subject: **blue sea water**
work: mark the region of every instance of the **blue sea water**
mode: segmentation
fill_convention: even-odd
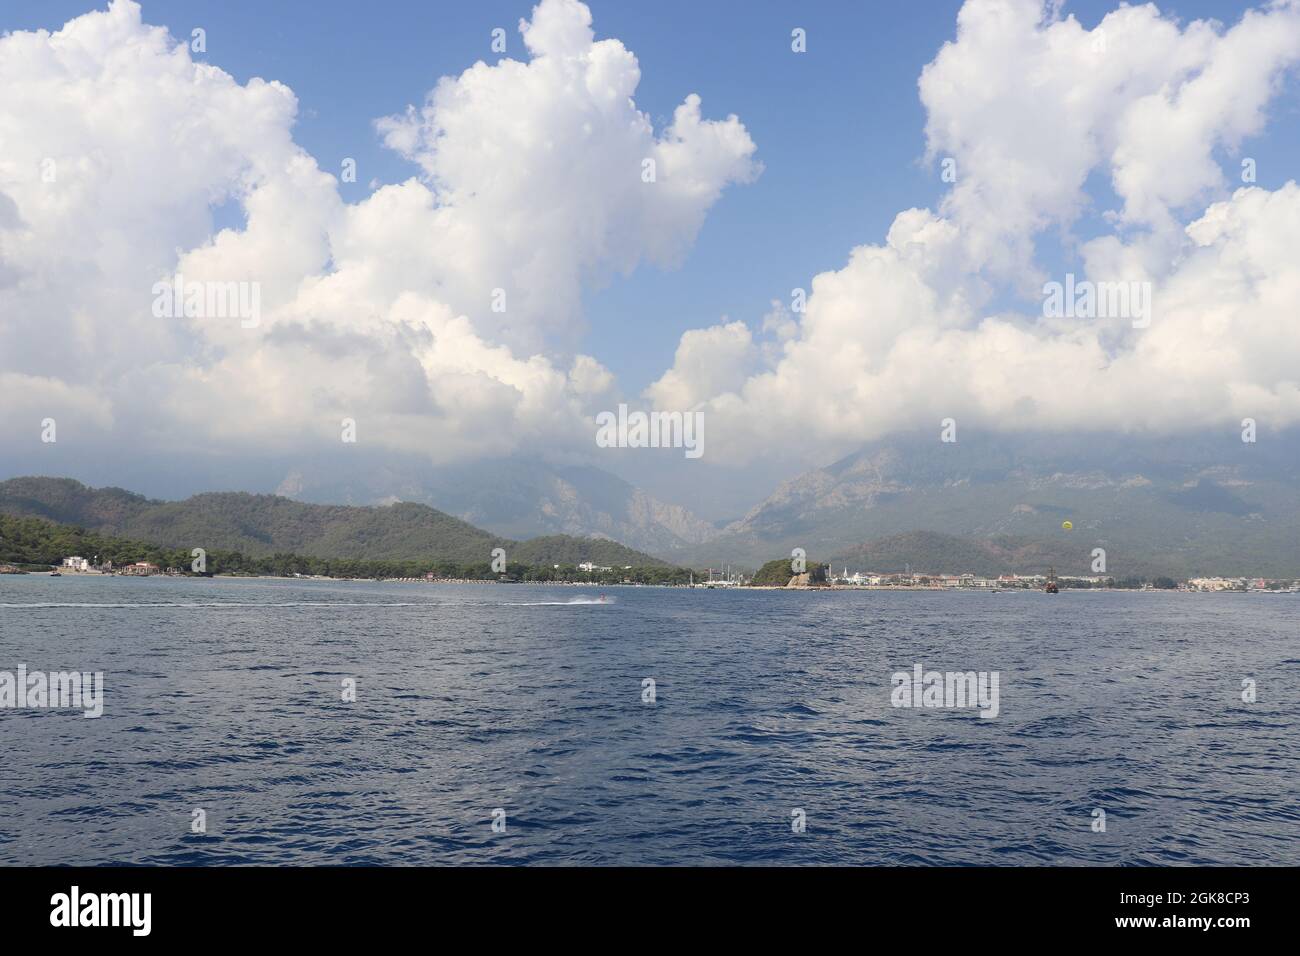
[[[0,578],[0,669],[104,671],[105,709],[98,720],[68,710],[0,709],[0,864],[1300,864],[1300,595],[1041,592],[792,592],[608,588],[608,603],[580,603],[600,592],[573,587],[25,576]],[[891,707],[891,673],[924,669],[999,672],[1000,714],[982,720],[975,711]],[[196,808],[206,813],[206,834],[190,832]],[[1242,701],[1244,678],[1257,682],[1256,702]],[[356,679],[357,701],[342,700],[346,678]],[[493,832],[494,809],[505,810],[505,832]],[[642,700],[645,679],[655,681],[655,702]],[[1106,832],[1094,830],[1094,810],[1105,810]],[[806,816],[804,833],[791,828],[795,809]]]

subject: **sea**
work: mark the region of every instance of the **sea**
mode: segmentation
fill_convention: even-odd
[[[351,865],[1300,865],[1300,594],[1062,591],[823,591],[390,583],[307,580],[0,576],[0,864]],[[102,674],[101,716],[15,692],[19,670]],[[930,673],[997,677],[996,716],[955,695],[913,693]]]

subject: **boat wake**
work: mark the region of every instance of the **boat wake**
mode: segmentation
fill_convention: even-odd
[[[602,597],[595,598],[584,596],[579,596],[566,601],[520,602],[510,603],[505,606],[563,606],[586,605],[610,605],[615,603],[614,598]]]
[[[36,610],[49,609],[112,609],[135,610],[174,609],[289,609],[296,608],[353,609],[376,608],[405,608],[511,606],[516,607],[539,606],[608,605],[615,603],[613,598],[578,597],[565,601],[521,602],[447,601],[399,602],[347,602],[339,601],[317,602],[156,602],[152,603],[86,602],[0,603],[0,608]]]
[[[442,606],[434,602],[288,602],[232,602],[146,603],[96,603],[90,602],[0,603],[0,608],[13,609],[53,609],[76,608],[107,609],[200,609],[299,608],[388,608]]]

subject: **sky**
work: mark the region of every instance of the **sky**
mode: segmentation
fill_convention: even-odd
[[[670,363],[679,333],[727,315],[762,317],[773,297],[784,297],[816,272],[841,262],[852,245],[885,232],[901,194],[929,203],[941,190],[922,162],[924,115],[914,89],[919,69],[952,34],[958,3],[914,5],[814,4],[797,21],[812,33],[811,57],[789,56],[791,20],[787,3],[591,3],[598,37],[617,36],[637,55],[642,71],[636,103],[661,126],[686,93],[697,92],[710,115],[739,114],[760,144],[764,188],[734,191],[717,204],[688,259],[677,270],[642,269],[587,292],[588,337],[583,344],[635,389],[651,383]],[[439,77],[458,74],[480,59],[496,62],[490,46],[492,28],[507,29],[507,56],[523,56],[516,23],[531,12],[532,2],[378,2],[361,12],[348,4],[317,4],[308,18],[292,4],[233,2],[143,2],[144,19],[167,25],[178,38],[198,24],[208,30],[208,57],[243,83],[255,75],[285,82],[301,101],[294,138],[327,169],[348,155],[358,159],[361,176],[343,195],[353,201],[368,194],[371,178],[398,183],[413,173],[410,164],[382,146],[372,122],[418,101]],[[91,8],[87,3],[6,1],[0,30],[54,28]]]
[[[980,428],[1153,430],[1236,427],[1245,415],[1281,429],[1300,419],[1294,315],[1298,208],[1300,11],[1292,4],[1181,3],[1158,7],[1001,0],[915,4],[598,2],[302,4],[6,1],[0,25],[0,396],[14,413],[0,428],[0,474],[59,464],[101,484],[148,461],[176,473],[176,457],[224,462],[210,479],[262,491],[284,457],[339,440],[339,420],[355,418],[361,443],[442,463],[533,453],[610,468],[679,501],[703,473],[755,488],[829,461],[864,441],[953,418]],[[595,448],[593,419],[618,403],[705,414],[707,450],[700,462]],[[201,282],[258,282],[259,324],[152,314],[153,282],[176,273]],[[1067,275],[1152,288],[1151,324],[1134,315],[1046,315],[1042,287]],[[38,444],[46,418],[59,422],[62,460]],[[644,156],[659,160],[659,181],[641,182]],[[791,311],[794,288],[807,290],[807,312]],[[343,159],[356,160],[356,182],[340,181]],[[806,31],[806,52],[791,50],[793,29]],[[493,29],[505,30],[505,53],[491,50]],[[205,50],[189,48],[193,28],[203,28]],[[505,312],[491,309],[494,289],[507,293]],[[1241,159],[1253,159],[1254,181],[1242,182]]]

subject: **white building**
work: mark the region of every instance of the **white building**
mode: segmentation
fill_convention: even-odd
[[[1248,589],[1246,579],[1238,578],[1203,577],[1191,579],[1188,583],[1192,589],[1203,591],[1244,590]]]
[[[70,556],[63,559],[62,566],[64,569],[74,572],[87,572],[91,570],[91,566],[89,561],[83,557],[77,556]]]

